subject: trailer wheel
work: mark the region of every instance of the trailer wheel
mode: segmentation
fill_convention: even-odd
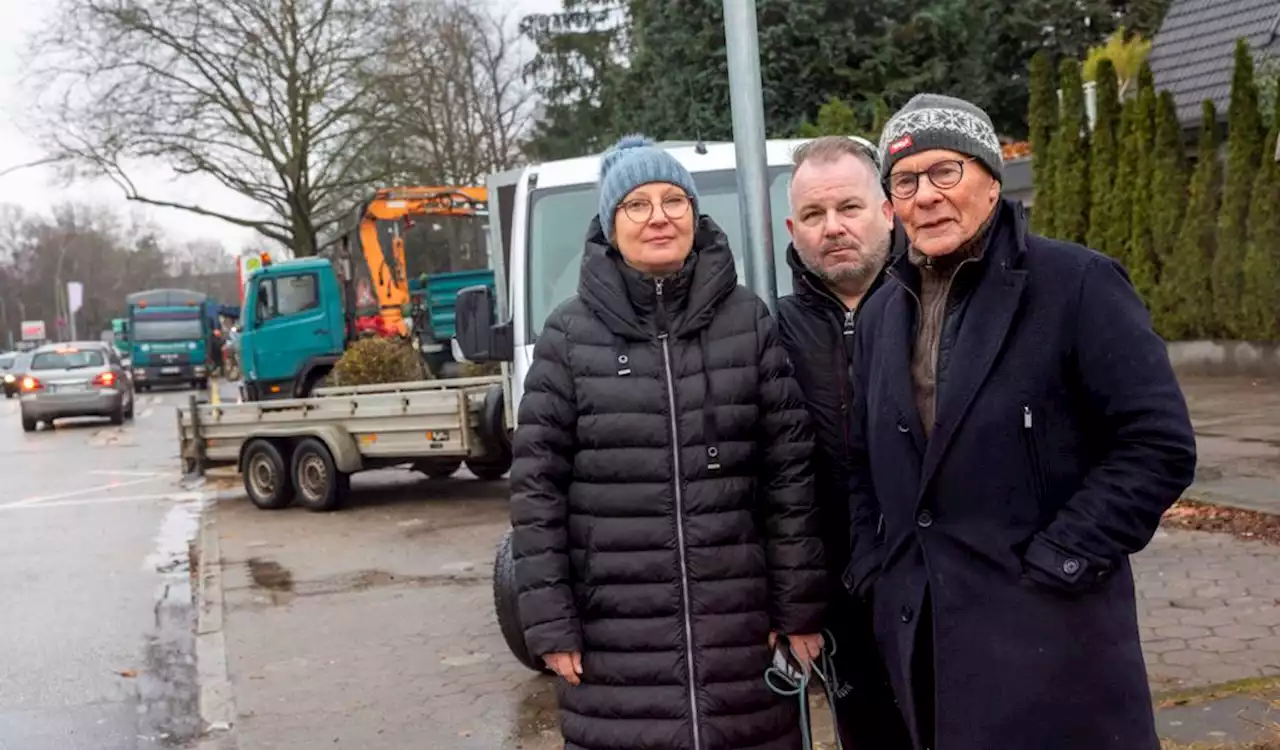
[[[312,512],[327,512],[339,508],[349,487],[349,475],[339,472],[326,445],[316,438],[307,438],[299,442],[294,451],[292,462],[292,477],[297,490],[296,502]]]
[[[546,674],[552,673],[542,662],[530,653],[525,639],[518,607],[518,598],[512,549],[512,529],[507,529],[497,547],[495,558],[493,588],[495,611],[501,633],[510,651],[520,663],[532,670]]]
[[[446,479],[452,476],[460,467],[462,463],[462,459],[425,459],[414,464],[414,469],[425,474],[434,479]]]
[[[252,441],[245,450],[243,462],[244,485],[249,498],[260,510],[276,510],[288,507],[293,499],[295,491],[290,473],[284,457],[273,443],[261,439]]]
[[[468,458],[466,462],[468,469],[478,478],[483,481],[495,481],[501,479],[510,469],[512,461],[512,453],[507,449],[500,454],[492,457],[486,456],[482,458]]]

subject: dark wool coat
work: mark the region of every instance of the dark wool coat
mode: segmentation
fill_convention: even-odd
[[[796,703],[773,696],[764,683],[770,628],[787,633],[819,632],[825,601],[825,575],[808,463],[813,444],[805,410],[766,305],[738,283],[725,235],[705,216],[697,227],[693,254],[682,272],[658,285],[625,266],[593,222],[585,249],[578,295],[554,310],[537,341],[519,409],[511,479],[514,555],[521,616],[531,653],[582,651],[582,686],[558,682],[562,733],[570,750],[792,750],[799,747]]]
[[[1021,206],[1003,200],[983,257],[959,269],[947,306],[939,359],[937,419],[930,439],[923,435],[908,369],[916,333],[918,271],[903,258],[892,268],[886,286],[866,304],[855,340],[854,476],[852,486],[852,560],[844,582],[858,592],[872,591],[875,626],[897,694],[911,725],[917,724],[915,694],[922,668],[911,669],[917,636],[932,640],[936,711],[937,749],[1048,748],[1055,750],[1156,750],[1158,746],[1135,612],[1134,586],[1128,557],[1148,544],[1164,512],[1193,479],[1196,446],[1188,412],[1162,342],[1120,263],[1085,248],[1028,234]],[[916,633],[924,609],[930,608],[932,629]]]
[[[778,327],[814,426],[815,448],[813,460],[816,499],[822,519],[824,550],[828,569],[830,597],[826,626],[836,642],[834,657],[840,683],[836,705],[845,750],[898,750],[911,747],[908,735],[896,703],[873,635],[870,607],[841,589],[840,578],[849,561],[849,410],[853,401],[852,368],[853,341],[860,310],[883,283],[884,272],[879,273],[855,310],[850,310],[819,278],[804,266],[794,245],[786,251],[793,274],[795,292],[778,300]]]

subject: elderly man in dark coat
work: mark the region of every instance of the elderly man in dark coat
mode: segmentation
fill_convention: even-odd
[[[1187,408],[1161,340],[1121,264],[1090,249],[1029,234],[1022,206],[1000,197],[1002,162],[999,144],[986,113],[966,101],[922,93],[887,122],[880,144],[882,174],[905,235],[883,287],[865,306],[854,343],[855,381],[852,415],[851,558],[843,583],[872,602],[876,635],[917,748],[937,750],[1043,749],[1064,750],[1158,750],[1139,634],[1129,557],[1149,543],[1161,516],[1193,479],[1196,446]]]

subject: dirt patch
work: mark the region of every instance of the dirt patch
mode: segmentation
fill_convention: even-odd
[[[256,557],[249,559],[246,563],[253,581],[256,586],[272,591],[283,592],[293,592],[294,584],[291,572],[275,561]]]
[[[1272,514],[1220,506],[1185,498],[1176,502],[1163,516],[1161,523],[1165,527],[1223,533],[1227,533],[1244,540],[1259,540],[1280,544],[1280,516]]]
[[[1266,701],[1274,700],[1280,696],[1280,677],[1266,677],[1241,680],[1195,689],[1172,691],[1156,694],[1155,699],[1157,710],[1176,706],[1196,705],[1234,695],[1244,695]]]

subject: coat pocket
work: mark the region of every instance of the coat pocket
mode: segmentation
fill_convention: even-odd
[[[1039,511],[1047,496],[1047,472],[1041,438],[1041,434],[1044,426],[1036,423],[1036,413],[1028,402],[1021,406],[1021,426],[1020,433],[1027,469],[1031,479],[1031,493]]]

